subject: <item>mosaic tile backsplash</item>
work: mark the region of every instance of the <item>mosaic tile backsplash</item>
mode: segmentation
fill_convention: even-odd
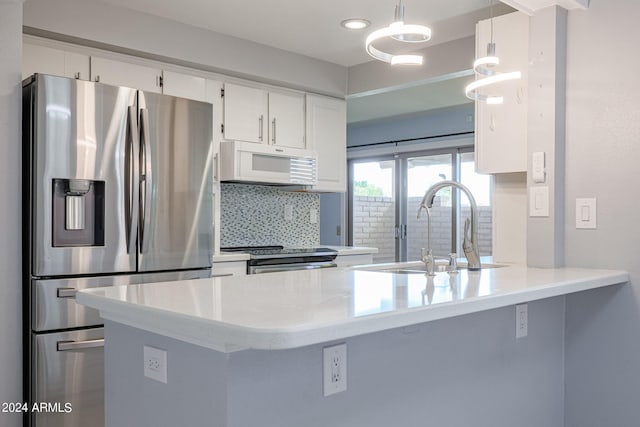
[[[240,184],[222,183],[221,188],[220,247],[246,246],[281,245],[287,247],[309,247],[318,246],[320,241],[319,213],[320,205],[320,194],[297,192],[289,192],[277,187]],[[291,205],[293,209],[292,220],[285,220],[285,205]],[[316,223],[310,223],[310,209],[316,209],[317,215]]]

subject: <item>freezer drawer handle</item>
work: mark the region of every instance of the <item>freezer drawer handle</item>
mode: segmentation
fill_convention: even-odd
[[[77,341],[57,341],[57,351],[67,351],[87,349],[93,348],[104,347],[104,339],[93,339],[95,340]]]
[[[77,289],[73,288],[58,288],[57,291],[57,297],[60,298],[75,298],[77,291]]]

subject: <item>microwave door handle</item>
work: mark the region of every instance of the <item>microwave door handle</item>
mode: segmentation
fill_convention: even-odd
[[[141,243],[140,250],[142,254],[148,252],[149,242],[150,212],[153,180],[152,172],[150,146],[149,115],[147,108],[141,110],[141,159],[140,157],[141,166],[144,170],[141,174],[141,182],[144,182],[143,190],[143,194],[140,200],[141,205],[140,209],[141,213]]]
[[[126,237],[127,253],[132,253],[136,251],[137,218],[138,210],[139,188],[138,176],[139,176],[137,157],[139,153],[139,139],[137,123],[137,115],[135,106],[129,106],[127,116],[128,125],[127,136],[125,143],[125,221],[127,232]]]

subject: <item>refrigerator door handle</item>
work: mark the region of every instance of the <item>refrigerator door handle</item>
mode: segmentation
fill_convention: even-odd
[[[68,351],[88,349],[93,348],[104,347],[104,339],[93,339],[95,340],[77,341],[57,341],[57,351]]]
[[[136,158],[139,154],[139,136],[137,124],[137,114],[135,106],[128,106],[128,136],[125,147],[125,220],[127,228],[127,253],[131,253],[136,252],[136,241],[139,192],[139,172],[138,163]]]
[[[144,253],[148,252],[149,246],[149,233],[150,213],[152,190],[152,171],[150,147],[149,117],[147,109],[141,107],[141,151],[140,162],[142,170],[139,181],[144,182],[140,199],[141,205],[140,209],[141,231],[141,241],[140,252]]]

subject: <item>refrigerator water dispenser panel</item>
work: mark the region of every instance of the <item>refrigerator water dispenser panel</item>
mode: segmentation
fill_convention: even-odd
[[[74,179],[53,179],[52,197],[53,205],[53,219],[52,223],[53,231],[52,243],[54,247],[95,246],[104,246],[105,206],[105,181],[78,180]]]

